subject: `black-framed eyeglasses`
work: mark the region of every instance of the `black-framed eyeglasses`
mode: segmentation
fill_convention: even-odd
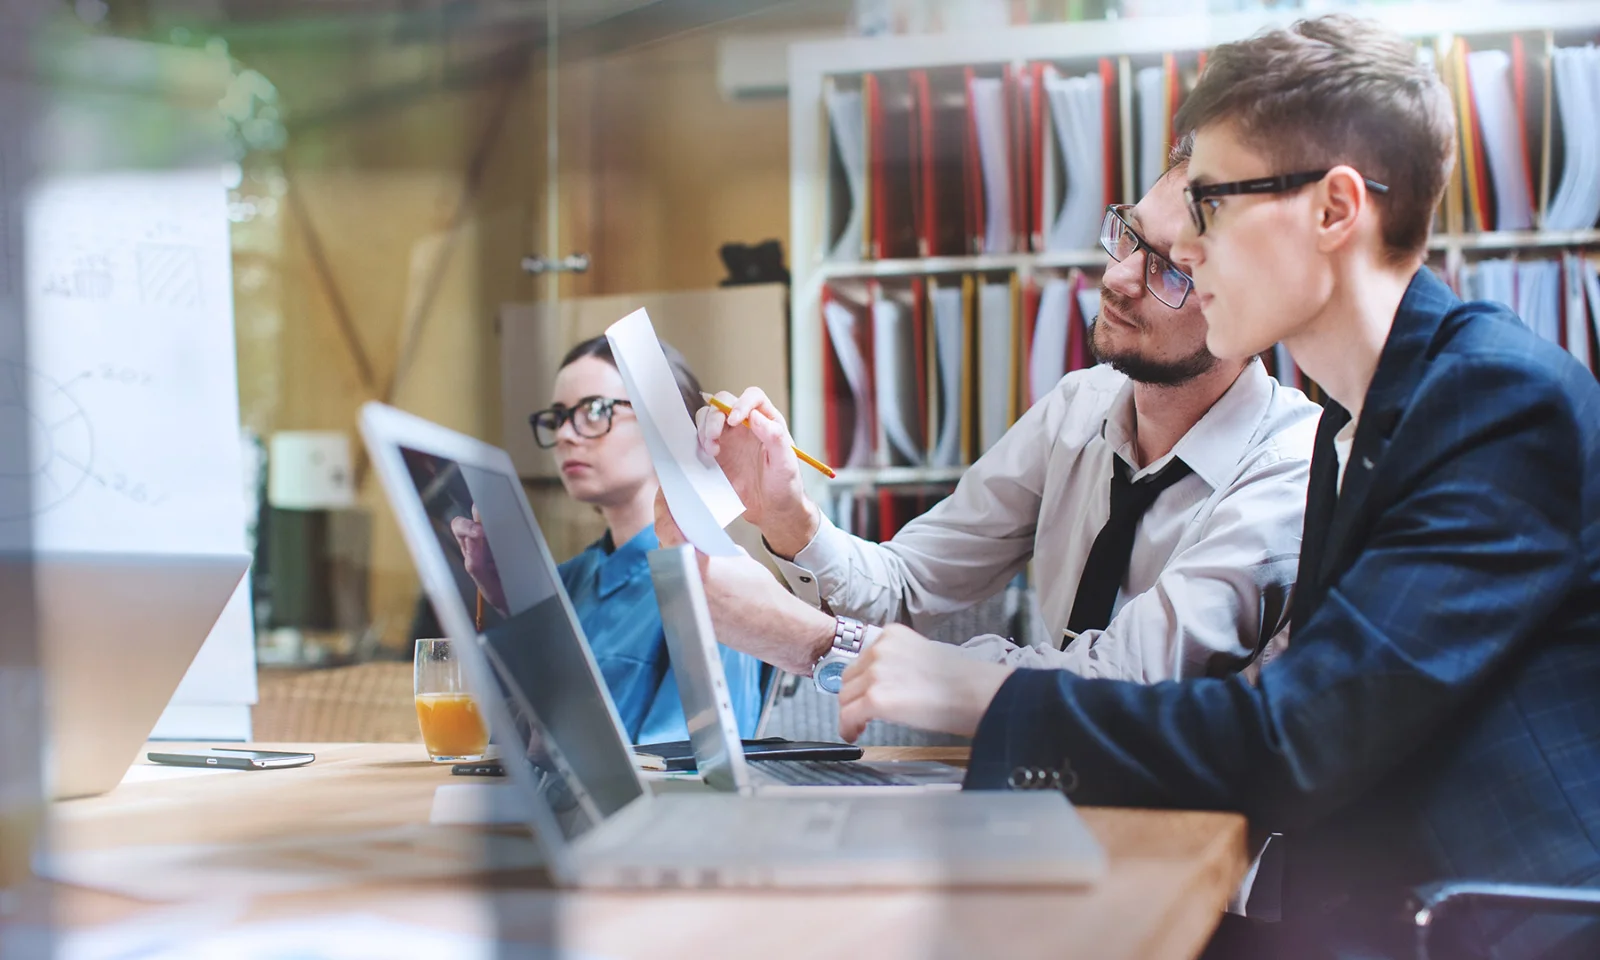
[[[1235,195],[1257,195],[1286,193],[1322,179],[1332,171],[1326,169],[1319,171],[1310,171],[1215,184],[1191,185],[1185,188],[1184,195],[1197,235],[1203,235],[1207,229],[1203,208],[1207,204],[1214,213],[1219,205],[1217,198]],[[1390,189],[1385,185],[1364,177],[1363,181],[1370,191],[1384,195]]]
[[[1145,287],[1158,301],[1175,310],[1181,308],[1193,286],[1192,278],[1154,250],[1149,243],[1127,221],[1124,212],[1132,209],[1132,205],[1124,204],[1108,205],[1102,224],[1100,239],[1101,246],[1115,260],[1120,262],[1141,250],[1145,251],[1146,261],[1143,276]]]
[[[625,399],[590,396],[581,399],[571,408],[558,404],[530,415],[529,420],[539,447],[547,449],[552,448],[558,443],[557,433],[563,424],[570,421],[575,432],[581,437],[594,439],[605,435],[612,429],[615,409],[618,405],[631,407],[631,402]]]

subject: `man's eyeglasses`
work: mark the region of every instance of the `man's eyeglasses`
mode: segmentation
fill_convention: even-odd
[[[1143,249],[1146,256],[1143,278],[1146,289],[1160,302],[1175,310],[1181,308],[1193,286],[1192,278],[1174,266],[1170,260],[1155,252],[1148,242],[1127,221],[1123,212],[1132,210],[1132,205],[1115,204],[1108,207],[1102,223],[1100,244],[1114,260],[1120,262]]]
[[[1323,179],[1331,170],[1318,170],[1215,184],[1189,185],[1184,192],[1189,213],[1198,235],[1204,235],[1207,226],[1203,208],[1208,207],[1214,212],[1219,207],[1219,197],[1237,195],[1257,195],[1286,193]],[[1385,185],[1363,177],[1363,181],[1370,191],[1384,195],[1390,189]]]
[[[577,436],[594,439],[605,435],[612,429],[615,409],[618,405],[631,407],[631,403],[625,399],[592,396],[583,398],[570,408],[558,404],[530,415],[529,420],[539,447],[547,449],[555,447],[558,441],[557,434],[563,423],[570,421]]]

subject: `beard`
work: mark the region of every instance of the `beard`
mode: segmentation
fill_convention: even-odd
[[[1185,356],[1167,360],[1152,358],[1134,348],[1118,351],[1105,341],[1099,317],[1095,318],[1089,330],[1090,347],[1098,363],[1107,363],[1133,381],[1154,386],[1176,386],[1187,382],[1211,370],[1219,359],[1209,351],[1203,341],[1196,350]],[[1110,303],[1122,317],[1138,318],[1133,303],[1121,295],[1101,287],[1101,303]]]

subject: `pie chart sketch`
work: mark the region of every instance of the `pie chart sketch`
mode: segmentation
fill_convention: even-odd
[[[11,521],[44,514],[71,499],[89,476],[93,457],[93,428],[80,403],[60,383],[16,361],[0,360],[0,521]]]

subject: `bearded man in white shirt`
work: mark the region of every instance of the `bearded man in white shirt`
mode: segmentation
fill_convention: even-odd
[[[840,532],[805,494],[785,421],[760,389],[719,396],[733,411],[702,408],[698,417],[701,443],[725,470],[799,600],[791,597],[749,558],[701,558],[719,641],[804,676],[826,659],[820,686],[840,691],[839,677],[865,636],[874,656],[842,680],[841,731],[853,740],[872,718],[970,736],[994,692],[1015,667],[1058,668],[1081,674],[1151,683],[1255,668],[1285,643],[1290,595],[1297,568],[1310,458],[1320,408],[1267,374],[1259,360],[1221,361],[1206,349],[1206,323],[1189,280],[1167,257],[1187,215],[1182,196],[1184,156],[1175,165],[1137,205],[1108,207],[1101,235],[1109,260],[1090,341],[1101,365],[1067,375],[966,472],[952,494],[883,545]],[[1030,559],[1050,644],[1023,648],[998,635],[975,638],[956,651],[914,633],[920,621],[977,603],[999,591]],[[658,498],[658,531],[664,546],[683,540]]]

